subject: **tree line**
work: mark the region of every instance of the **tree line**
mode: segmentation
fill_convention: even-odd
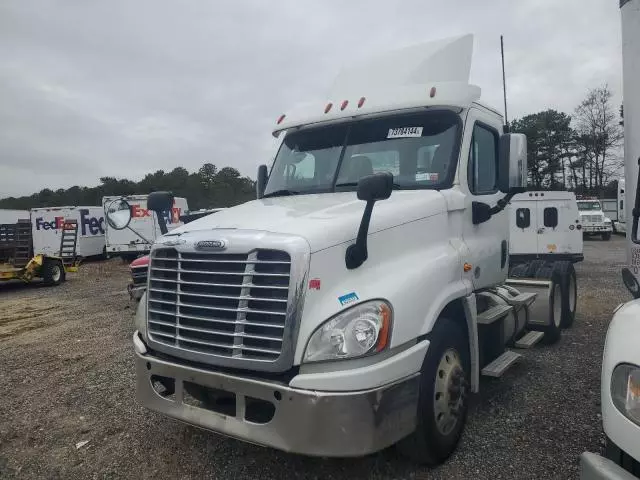
[[[207,162],[198,171],[191,173],[181,166],[167,172],[161,170],[148,174],[140,182],[112,177],[101,177],[99,186],[93,187],[74,186],[70,188],[54,190],[44,189],[29,196],[0,198],[0,208],[13,209],[29,209],[39,207],[74,205],[102,205],[102,196],[119,195],[146,194],[160,190],[172,191],[175,196],[186,197],[190,211],[202,208],[230,207],[255,198],[255,183],[252,179],[242,176],[235,168],[227,167],[219,169],[213,164]]]
[[[527,134],[529,189],[572,190],[579,194],[615,196],[617,182],[613,179],[619,175],[623,162],[620,155],[623,141],[623,110],[621,105],[618,113],[612,102],[612,93],[605,85],[589,90],[584,100],[575,108],[573,115],[551,109],[525,116],[512,122],[511,132]]]

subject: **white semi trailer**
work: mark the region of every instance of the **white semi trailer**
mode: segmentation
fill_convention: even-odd
[[[628,266],[622,269],[622,278],[634,299],[616,308],[608,329],[604,348],[601,375],[601,403],[603,427],[606,438],[605,458],[593,453],[584,453],[581,458],[581,480],[631,480],[640,478],[640,287],[638,280],[640,273],[640,240],[638,236],[638,221],[640,214],[640,193],[638,189],[638,163],[640,159],[640,89],[638,83],[640,76],[640,0],[620,0],[622,30],[624,122],[625,132],[625,182],[626,190],[624,204],[626,212],[625,218],[631,220],[626,236]]]
[[[148,287],[139,304],[134,337],[138,400],[142,405],[178,420],[253,443],[302,454],[321,456],[361,456],[395,444],[415,462],[441,463],[454,451],[464,427],[470,394],[480,390],[480,375],[499,376],[542,337],[549,343],[559,340],[562,326],[570,324],[576,311],[567,294],[574,266],[553,273],[548,280],[507,279],[509,253],[508,199],[525,189],[527,174],[526,137],[505,132],[502,114],[480,102],[480,88],[468,83],[473,37],[464,36],[400,50],[342,71],[327,101],[279,117],[273,133],[284,137],[270,172],[262,165],[258,172],[258,199],[194,221],[159,237],[150,253]],[[132,211],[124,204],[107,212],[110,227],[126,227]],[[149,199],[160,211],[171,205],[170,195],[150,194]]]

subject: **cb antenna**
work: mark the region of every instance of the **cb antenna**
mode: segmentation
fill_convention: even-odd
[[[500,38],[501,50],[502,67],[503,89],[504,103],[505,123],[505,127],[504,129],[505,133],[509,133],[509,126],[507,108],[507,99],[506,84],[505,69],[504,50],[504,46],[503,37],[501,34]]]

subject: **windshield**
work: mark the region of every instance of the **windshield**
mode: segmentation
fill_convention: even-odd
[[[599,202],[597,201],[587,201],[585,202],[578,202],[578,208],[580,211],[584,211],[601,210],[601,206]]]
[[[315,127],[288,133],[276,157],[265,191],[265,196],[269,195],[328,192],[332,191],[355,190],[358,180],[364,176],[382,172],[392,172],[397,188],[407,189],[426,188],[442,188],[451,183],[458,151],[460,118],[452,111],[433,111],[423,113],[364,120],[351,123],[322,127]]]

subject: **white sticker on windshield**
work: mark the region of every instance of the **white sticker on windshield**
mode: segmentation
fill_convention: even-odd
[[[415,176],[415,180],[418,181],[438,181],[439,174],[437,173],[417,173]]]
[[[422,135],[423,127],[404,127],[400,128],[393,128],[389,129],[387,139],[395,138],[402,138],[421,137]]]

